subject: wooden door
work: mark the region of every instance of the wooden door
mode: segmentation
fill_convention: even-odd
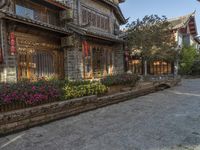
[[[54,51],[53,52],[44,50],[36,50],[35,52],[31,53],[26,52],[24,53],[19,54],[18,59],[18,78],[20,79],[27,78],[33,80],[38,79],[36,78],[47,77],[55,76],[58,77],[63,77],[64,67],[63,56],[62,52]]]

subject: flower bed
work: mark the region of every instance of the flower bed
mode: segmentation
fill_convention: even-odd
[[[132,86],[132,87],[136,85],[136,84],[139,80],[140,79],[138,75],[128,74],[120,74],[111,76],[103,77],[105,78],[101,79],[101,83],[109,87],[112,86],[121,85],[125,85]]]
[[[99,82],[81,81],[75,81],[75,82],[64,80],[54,80],[48,81],[43,79],[36,82],[25,81],[21,81],[17,83],[5,83],[0,85],[0,112],[8,111],[17,109],[30,107],[47,103],[62,100],[66,100],[85,96],[94,95],[98,95],[103,94],[107,92],[107,87]]]
[[[109,91],[112,86],[118,86],[122,85],[123,87],[126,85],[131,86],[135,86],[135,85],[139,79],[137,76],[125,74],[123,75],[109,76],[105,78],[100,81],[79,81],[57,80],[52,80],[54,79],[49,80],[41,79],[36,82],[31,82],[26,80],[15,83],[8,83],[0,84],[0,112],[8,111],[17,109],[30,107],[43,104],[62,100],[66,100],[76,98],[93,95],[98,95],[96,96],[105,95]],[[121,92],[120,91],[115,92]]]
[[[61,97],[61,93],[62,93],[59,86],[53,82],[49,81],[41,80],[37,82],[21,81],[17,83],[6,83],[1,85],[0,88],[0,104],[20,103],[24,103],[30,105],[35,105],[42,102],[47,101],[52,99],[57,100]]]

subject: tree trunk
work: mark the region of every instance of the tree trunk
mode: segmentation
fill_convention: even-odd
[[[177,59],[174,63],[174,76],[177,76],[178,75],[179,67],[179,61]]]
[[[147,60],[144,60],[144,76],[147,76],[148,72],[147,74]]]

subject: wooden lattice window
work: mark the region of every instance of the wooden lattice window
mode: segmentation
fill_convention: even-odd
[[[104,17],[101,17],[101,28],[104,29],[104,25],[105,21],[104,22]]]
[[[105,20],[105,30],[109,30],[109,19],[107,17]]]
[[[101,26],[101,19],[99,15],[97,15],[97,27],[100,28]]]
[[[91,23],[91,19],[92,15],[90,11],[88,11],[88,16],[87,20],[88,18],[88,23]]]
[[[83,51],[83,68],[84,76],[86,79],[91,78],[100,78],[109,74],[109,75],[113,73],[114,55],[114,51],[113,51],[108,47],[98,47],[93,46],[95,47],[91,47],[89,53],[88,51],[88,55],[85,55],[84,50]]]
[[[170,62],[162,61],[159,60],[157,61],[150,62],[149,67],[149,73],[152,75],[163,75],[170,74],[172,73],[172,69],[171,64]]]
[[[16,0],[15,11],[17,15],[27,18],[44,22],[54,25],[59,25],[59,11],[54,10],[38,4],[36,3],[34,3],[28,0]]]
[[[109,17],[105,15],[91,9],[91,10],[87,8],[83,7],[82,8],[82,24],[84,25],[88,23],[90,23],[90,25],[107,31],[109,30]]]
[[[82,9],[82,23],[86,24],[87,22],[87,11],[84,9]]]
[[[96,14],[94,13],[92,13],[92,17],[91,21],[93,26],[96,26]]]
[[[47,51],[35,51],[34,53],[30,53],[26,52],[18,54],[18,75],[19,79],[26,78],[31,79],[35,79],[39,77],[57,76],[62,77],[63,69],[63,60],[62,55],[58,53],[59,52],[54,53]]]

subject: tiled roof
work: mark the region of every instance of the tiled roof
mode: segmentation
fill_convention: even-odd
[[[122,24],[128,23],[127,22],[119,6],[120,5],[115,4],[113,1],[107,0],[101,0],[101,1],[106,3],[113,7],[115,12],[116,12],[119,17]],[[122,1],[123,1],[124,0],[122,0]]]
[[[68,28],[75,32],[84,36],[90,36],[94,37],[98,39],[102,39],[115,42],[123,42],[123,39],[119,38],[119,37],[112,34],[100,31],[96,30],[98,29],[92,29],[90,26],[89,28],[85,27],[84,28],[71,23],[67,25],[70,27]]]
[[[60,27],[53,25],[43,22],[35,20],[34,20],[20,16],[17,15],[9,12],[5,10],[0,9],[0,16],[3,18],[12,20],[23,23],[39,27],[45,29],[50,30],[61,33],[66,34],[70,34],[71,32],[70,30],[66,28]],[[1,15],[2,14],[4,15]]]
[[[195,12],[192,13],[184,16],[183,16],[171,19],[168,20],[171,24],[173,28],[174,29],[178,29],[183,27],[190,21],[191,17],[194,17],[195,16]]]

